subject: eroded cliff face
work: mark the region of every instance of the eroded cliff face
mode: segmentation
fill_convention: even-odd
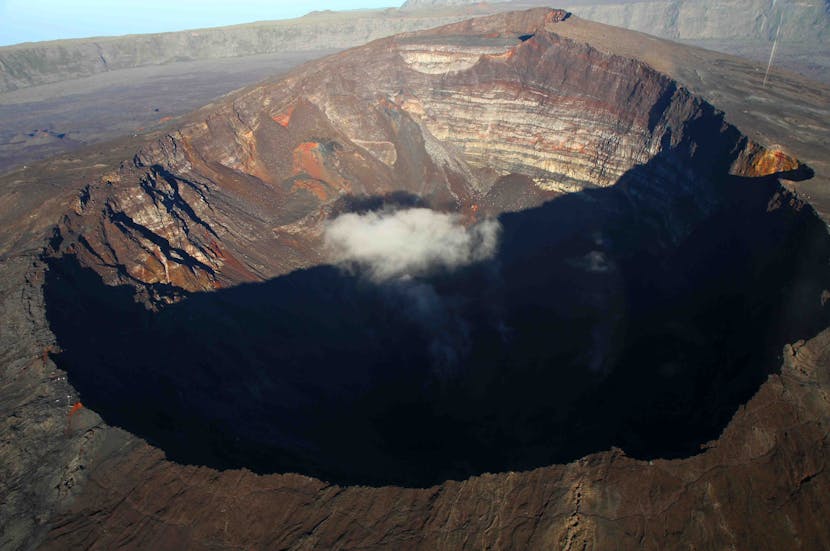
[[[417,196],[435,208],[493,214],[537,205],[559,193],[612,185],[631,168],[670,150],[689,165],[742,159],[733,172],[753,177],[798,168],[798,163],[783,153],[782,162],[769,164],[761,147],[748,142],[709,105],[640,62],[608,55],[559,37],[553,31],[565,12],[531,11],[445,27],[438,31],[399,36],[314,63],[277,83],[253,88],[220,106],[195,114],[192,122],[143,148],[134,158],[85,187],[58,230],[67,247],[111,282],[132,282],[162,289],[206,290],[241,282],[265,279],[319,262],[321,225],[343,197],[407,192]],[[506,200],[521,187],[524,198]]]
[[[44,540],[44,547],[326,547],[397,546],[416,548],[665,548],[683,544],[810,548],[830,542],[823,519],[827,422],[826,294],[830,243],[824,223],[776,178],[805,179],[811,172],[783,150],[754,144],[710,105],[640,61],[611,56],[556,35],[563,11],[533,9],[385,39],[308,65],[277,81],[252,88],[193,114],[179,130],[147,141],[135,153],[79,176],[80,191],[42,207],[52,222],[21,220],[20,228],[50,228],[44,261],[7,264],[30,279],[28,309],[2,306],[42,332],[30,343],[35,355],[15,370],[70,375],[56,413],[35,427],[19,413],[7,423],[56,447],[48,436],[61,431],[68,444],[52,455],[60,475],[27,490],[31,503],[61,504],[48,534],[23,534],[31,524],[20,488],[13,488],[10,544]],[[327,221],[341,212],[371,210],[372,205],[415,205],[458,214],[464,224],[499,215],[503,243],[493,260],[423,280],[444,306],[438,324],[414,320],[404,299],[413,288],[378,287],[332,268],[322,240]],[[438,337],[462,340],[455,362],[437,363],[429,351]],[[14,480],[35,469],[36,453],[16,454]],[[42,411],[27,403],[19,411]]]

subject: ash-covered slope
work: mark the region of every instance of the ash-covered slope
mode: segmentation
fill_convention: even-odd
[[[470,17],[483,11],[473,8],[450,11],[442,10],[414,13],[395,10],[367,10],[332,12],[314,12],[297,19],[259,22],[234,26],[152,34],[49,41],[0,47],[0,93],[18,89],[136,67],[171,64],[185,61],[244,57],[287,52],[328,51],[356,46],[387,35],[431,27]]]
[[[315,12],[293,20],[260,22],[226,27],[142,35],[52,41],[0,47],[0,93],[13,90],[129,68],[176,63],[183,61],[246,57],[279,52],[323,51],[355,46],[384,36],[446,24],[478,15],[551,4],[542,0],[517,0],[487,3],[474,0],[409,0],[399,9],[334,12]],[[767,0],[720,1],[710,0],[659,0],[608,2],[578,0],[560,6],[586,19],[631,29],[673,40],[694,42],[708,48],[756,59],[766,59],[780,23],[778,59],[786,66],[827,82],[827,46],[830,35],[827,0],[771,2]]]
[[[569,25],[566,12],[541,9],[495,16],[386,39],[303,66],[284,78],[243,91],[193,114],[179,129],[42,165],[36,184],[14,174],[3,179],[4,331],[3,405],[10,404],[3,444],[7,503],[2,519],[5,546],[161,548],[257,547],[562,548],[666,548],[683,544],[805,548],[830,541],[826,526],[827,342],[828,234],[814,209],[778,181],[808,179],[812,171],[779,148],[767,149],[747,138],[710,104],[641,61],[610,55],[557,33]],[[459,228],[496,215],[503,230],[498,251],[467,266],[380,283],[325,265],[338,257],[323,245],[328,221],[343,212],[371,212],[379,205],[405,212],[412,205],[455,214]]]
[[[779,22],[782,28],[778,35],[782,42],[825,42],[830,39],[830,28],[828,24],[828,2],[823,0],[769,2],[765,0],[718,1],[708,0],[658,0],[593,2],[589,0],[577,0],[562,6],[583,18],[647,33],[666,38],[685,40],[774,40]],[[402,9],[407,10],[478,4],[475,0],[409,0],[403,4]],[[545,5],[544,0],[503,0],[490,3],[494,9],[508,9],[512,6]]]
[[[778,66],[824,82],[830,80],[830,11],[827,0],[792,1],[744,0],[636,0],[611,1],[573,0],[560,6],[585,19],[625,28],[765,62],[770,54],[773,41],[778,38],[775,61]],[[416,13],[421,10],[479,4],[474,0],[408,0],[401,8]],[[489,3],[491,10],[519,9],[550,4],[543,0],[508,0]]]

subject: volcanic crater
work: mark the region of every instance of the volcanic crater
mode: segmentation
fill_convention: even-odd
[[[723,113],[639,61],[608,55],[556,35],[556,25],[568,15],[558,10],[529,10],[386,39],[306,65],[278,81],[250,88],[204,110],[85,187],[53,233],[44,290],[48,318],[61,350],[54,357],[89,409],[160,448],[175,462],[266,473],[296,472],[343,484],[426,486],[487,472],[517,471],[569,461],[616,446],[637,459],[689,457],[715,441],[736,411],[780,365],[783,345],[811,337],[829,324],[822,291],[828,287],[830,241],[823,221],[778,181],[808,178],[811,170],[784,152],[758,145],[724,120]],[[361,271],[334,266],[324,242],[330,221],[345,212],[394,214],[414,207],[452,214],[462,227],[497,218],[501,230],[495,253],[463,266],[378,283]]]

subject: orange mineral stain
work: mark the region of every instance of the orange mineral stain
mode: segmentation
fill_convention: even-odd
[[[322,202],[329,200],[329,195],[325,185],[319,181],[311,180],[297,180],[292,186],[291,191],[292,193],[298,190],[303,189],[313,194],[316,198]]]
[[[278,124],[284,127],[288,127],[295,107],[292,105],[282,112],[276,115],[272,116],[272,120]]]
[[[780,150],[771,150],[767,149],[763,154],[756,158],[752,168],[756,174],[760,176],[795,170],[798,168],[798,161]]]
[[[68,417],[70,417],[78,411],[82,409],[84,407],[82,403],[83,402],[77,401],[71,408],[68,414]]]
[[[315,142],[305,142],[298,145],[293,152],[293,162],[295,174],[299,174],[304,173],[315,179],[326,180],[326,170],[323,164],[323,159],[319,149],[319,143]]]
[[[67,416],[67,423],[65,431],[67,433],[69,433],[72,427],[71,426],[72,416],[79,411],[84,407],[82,403],[78,401],[71,407],[69,412]]]

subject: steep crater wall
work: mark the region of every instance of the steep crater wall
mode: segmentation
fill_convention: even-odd
[[[830,246],[824,223],[778,183],[776,177],[806,178],[810,171],[782,152],[767,151],[724,122],[722,114],[645,65],[560,39],[551,31],[563,13],[544,11],[514,15],[498,28],[488,19],[383,41],[315,63],[274,85],[247,91],[152,145],[84,189],[55,232],[46,287],[46,310],[62,351],[56,358],[86,403],[110,422],[145,438],[178,462],[269,472],[297,471],[337,482],[421,486],[489,471],[521,470],[570,460],[615,446],[641,458],[690,456],[718,436],[733,414],[780,365],[783,344],[811,336],[828,324],[823,300]],[[414,198],[413,203],[475,219],[498,215],[504,230],[496,257],[466,268],[382,285],[328,266],[322,239],[327,220],[353,198],[386,197],[391,193]],[[440,60],[409,56],[427,43],[445,45]],[[416,306],[425,292],[431,306],[426,313]],[[451,51],[462,44],[457,64]],[[470,66],[475,48],[485,48]]]
[[[74,243],[83,262],[96,267],[109,283],[171,286],[193,291],[270,278],[323,261],[319,248],[320,224],[343,195],[380,195],[397,191],[415,194],[438,209],[494,213],[532,207],[561,193],[612,185],[628,170],[685,141],[693,145],[716,139],[715,147],[736,153],[745,149],[744,165],[762,149],[735,135],[720,139],[727,126],[712,107],[640,62],[602,54],[587,46],[559,38],[550,31],[566,13],[542,10],[512,14],[506,31],[491,18],[446,27],[439,32],[404,35],[322,60],[276,83],[255,88],[219,106],[196,113],[189,124],[140,150],[136,156],[88,185],[59,228]],[[778,165],[771,163],[766,171],[796,169],[799,163],[783,154]],[[411,59],[412,52],[440,52],[440,60]]]
[[[782,345],[812,335],[828,322],[819,297],[827,282],[826,264],[830,247],[824,228],[809,210],[792,204],[772,178],[719,180],[721,200],[710,216],[694,221],[680,239],[668,231],[675,219],[687,217],[694,197],[682,194],[656,207],[637,195],[649,193],[648,180],[677,172],[657,161],[627,176],[612,189],[560,197],[538,208],[501,217],[505,232],[497,258],[457,273],[379,286],[326,266],[300,271],[267,282],[190,296],[154,315],[134,302],[131,287],[108,287],[70,256],[52,262],[45,292],[49,317],[63,351],[57,358],[86,403],[109,420],[163,448],[172,460],[221,468],[248,468],[262,473],[294,471],[341,483],[427,485],[489,471],[522,470],[570,460],[617,445],[636,458],[686,457],[717,436],[734,413],[779,366]]]

